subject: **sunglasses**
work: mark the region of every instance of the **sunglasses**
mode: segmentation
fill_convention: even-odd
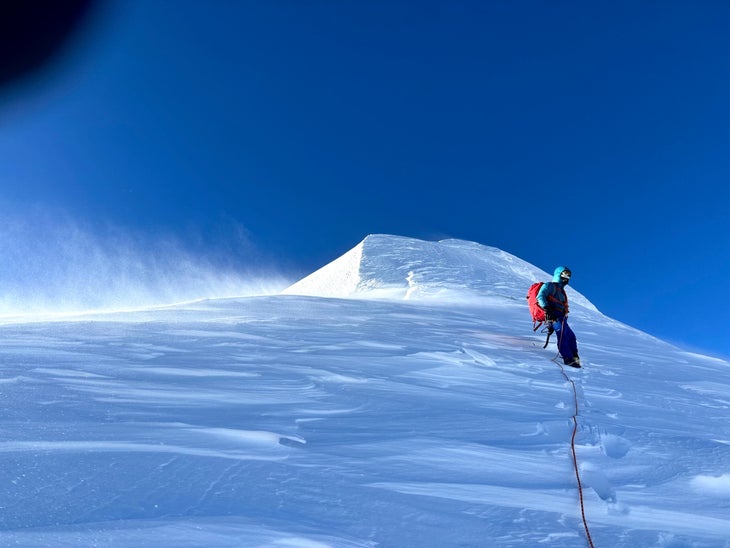
[[[561,278],[570,279],[571,277],[571,273],[566,271],[567,272],[562,272],[560,275]]]

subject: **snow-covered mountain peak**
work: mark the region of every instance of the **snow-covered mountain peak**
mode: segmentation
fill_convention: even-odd
[[[470,299],[496,296],[512,298],[523,298],[531,282],[549,280],[551,276],[535,266],[511,254],[496,248],[465,240],[449,239],[434,242],[393,235],[374,234],[369,236],[348,252],[284,290],[283,294],[293,294],[326,297],[336,297],[416,299],[444,298],[451,299]],[[590,302],[574,290],[570,295],[572,303],[594,309]]]

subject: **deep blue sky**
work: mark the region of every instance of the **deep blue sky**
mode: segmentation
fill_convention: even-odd
[[[428,239],[461,238],[499,247],[549,271],[562,262],[574,269],[573,285],[606,314],[662,338],[711,353],[730,356],[726,303],[730,276],[730,32],[730,2],[407,1],[282,1],[121,0],[103,4],[46,77],[0,95],[0,186],[2,207],[16,215],[46,207],[91,226],[110,224],[139,232],[173,234],[200,249],[228,249],[239,263],[267,262],[296,278],[332,260],[371,233],[389,233]],[[249,245],[235,252],[242,233]]]

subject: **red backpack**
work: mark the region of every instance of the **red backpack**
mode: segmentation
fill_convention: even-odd
[[[544,311],[538,304],[536,298],[539,291],[545,282],[535,282],[530,287],[526,297],[533,321],[533,330],[536,331],[546,320]]]
[[[537,331],[546,321],[545,312],[537,303],[537,295],[545,282],[535,282],[530,287],[526,296],[533,321],[533,331]],[[547,337],[543,348],[546,348],[549,342],[550,337],[554,331],[552,324],[547,324]],[[567,308],[567,297],[566,295],[565,305]],[[551,295],[550,299],[555,299]]]

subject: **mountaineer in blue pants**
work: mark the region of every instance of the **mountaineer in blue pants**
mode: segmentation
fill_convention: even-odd
[[[564,288],[569,282],[572,273],[568,267],[560,266],[555,269],[552,282],[544,283],[537,295],[537,303],[545,312],[546,320],[557,336],[559,352],[565,364],[575,367],[581,367],[577,346],[576,336],[567,323],[567,318],[569,310],[567,295]]]

